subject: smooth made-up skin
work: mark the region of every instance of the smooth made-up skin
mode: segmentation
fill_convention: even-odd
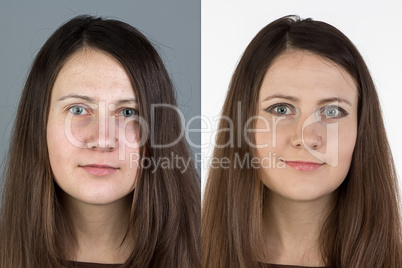
[[[290,50],[277,57],[265,74],[259,95],[258,119],[256,125],[256,144],[263,148],[256,148],[257,155],[260,159],[267,157],[276,157],[275,166],[260,169],[262,181],[270,190],[264,213],[264,238],[268,242],[267,249],[272,253],[270,260],[279,264],[322,265],[323,261],[319,253],[318,235],[334,192],[344,180],[349,170],[357,134],[357,116],[358,92],[353,78],[342,68],[329,60],[306,51],[294,51]],[[302,161],[316,163],[320,165],[310,165],[286,164],[286,161]]]
[[[133,119],[137,115],[138,105],[132,84],[123,66],[115,59],[107,54],[90,48],[86,48],[75,53],[66,62],[58,75],[53,88],[47,127],[47,139],[50,161],[55,181],[63,191],[63,201],[69,215],[72,220],[78,241],[77,252],[73,253],[72,258],[79,261],[106,263],[122,263],[127,257],[129,239],[119,248],[127,229],[128,215],[132,199],[131,194],[134,189],[138,166],[130,164],[130,154],[138,153],[139,126]]]

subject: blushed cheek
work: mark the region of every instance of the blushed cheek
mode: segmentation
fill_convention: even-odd
[[[345,162],[346,160],[350,164],[354,151],[356,141],[356,137],[353,135],[351,136],[346,136],[341,138],[340,143],[340,154],[341,162],[343,158]]]
[[[140,131],[139,127],[137,123],[132,123],[135,125],[132,125],[128,126],[125,130],[125,135],[127,139],[128,142],[133,143],[138,143],[140,140]]]
[[[65,145],[66,140],[64,130],[64,126],[61,126],[54,123],[50,122],[47,127],[47,143],[50,156],[51,155],[58,155],[59,150],[64,146],[59,146],[63,144]]]
[[[133,147],[134,145],[140,141],[140,125],[138,121],[137,121],[133,118],[127,118],[129,119],[120,120],[116,120],[115,125],[116,123],[116,135],[120,142],[130,146],[128,147]]]
[[[343,128],[342,131],[339,136],[339,153],[337,157],[338,157],[339,163],[338,167],[340,172],[345,176],[346,176],[349,170],[353,155],[356,141],[356,132],[355,130],[354,132],[352,127],[348,127],[350,128]]]
[[[67,166],[65,161],[69,158],[66,159],[66,150],[69,146],[69,144],[66,144],[66,140],[64,134],[63,128],[50,124],[49,123],[47,131],[47,140],[49,159],[51,168],[54,175],[57,176],[60,172],[60,168]]]
[[[94,133],[88,133],[88,131],[92,131],[90,129],[92,120],[88,118],[85,118],[81,119],[73,119],[70,124],[65,124],[64,134],[65,134],[66,139],[70,141],[71,144],[76,144],[75,142],[83,143],[87,142],[88,136],[94,136]],[[74,140],[74,142],[69,140],[69,131],[71,134],[71,136]],[[99,132],[99,130],[96,131]]]
[[[258,131],[255,135],[256,144],[260,148],[256,148],[258,157],[261,158],[268,156],[271,153],[275,153],[286,147],[287,136],[283,133],[288,133],[287,126],[282,124],[278,124],[271,120],[263,122],[261,121],[257,122],[256,129]]]
[[[255,144],[250,143],[251,147],[255,145],[257,151],[266,151],[272,149],[275,143],[276,143],[273,139],[273,135],[271,124],[272,126],[272,122],[264,117],[260,115],[253,130],[255,137]]]

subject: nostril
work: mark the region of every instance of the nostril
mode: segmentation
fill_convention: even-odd
[[[114,141],[109,143],[109,148],[107,149],[111,150],[117,147],[118,138],[114,138],[116,139]]]
[[[96,142],[88,142],[87,144],[87,148],[92,149],[94,149],[98,147],[98,143]]]

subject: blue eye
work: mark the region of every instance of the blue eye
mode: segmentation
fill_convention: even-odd
[[[122,109],[119,113],[119,115],[123,116],[129,118],[127,117],[132,117],[138,114],[138,113],[135,109],[129,108],[126,108]]]
[[[275,104],[271,106],[264,110],[275,115],[280,115],[278,116],[286,115],[290,115],[294,113],[292,107],[289,106],[291,105],[280,103],[279,104]]]
[[[346,111],[340,107],[336,106],[326,106],[320,109],[320,113],[329,119],[334,118],[340,118],[345,116],[349,114]]]
[[[326,107],[324,110],[324,114],[327,116],[331,117],[335,117],[338,116],[339,112],[339,110],[337,108],[333,107]]]
[[[288,113],[288,108],[286,106],[280,105],[282,106],[276,106],[278,107],[274,108],[274,111],[278,114],[284,115]]]
[[[76,105],[71,107],[70,106],[69,111],[75,115],[83,115],[88,114],[88,112],[85,108],[81,106]]]

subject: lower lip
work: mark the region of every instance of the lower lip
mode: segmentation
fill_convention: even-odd
[[[106,176],[114,173],[118,169],[112,168],[95,167],[89,166],[84,166],[86,167],[82,167],[85,171],[92,175],[99,176]]]
[[[296,170],[301,171],[312,171],[316,170],[322,166],[324,165],[322,164],[313,164],[301,163],[289,162],[285,162],[287,165]]]

